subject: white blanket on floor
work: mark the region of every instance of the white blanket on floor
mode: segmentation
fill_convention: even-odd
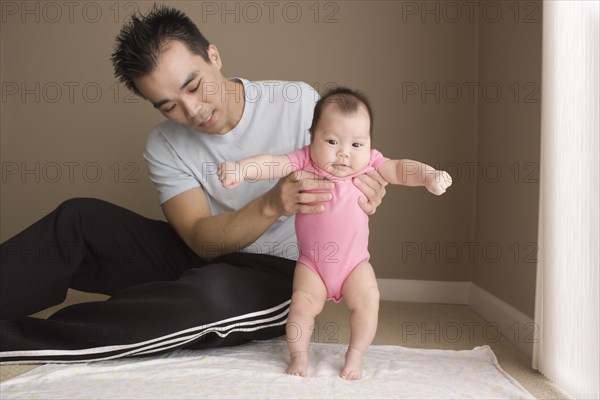
[[[415,349],[396,346],[372,345],[365,356],[363,379],[359,381],[346,381],[338,377],[343,362],[346,345],[312,343],[310,350],[309,377],[303,378],[284,374],[288,359],[286,343],[281,340],[252,343],[237,347],[195,351],[178,350],[166,355],[137,359],[127,359],[83,364],[48,364],[0,384],[1,399],[200,399],[264,399],[277,398],[330,399],[390,399],[407,398],[416,399],[516,398],[535,399],[518,382],[501,369],[492,350],[487,346],[461,351]]]

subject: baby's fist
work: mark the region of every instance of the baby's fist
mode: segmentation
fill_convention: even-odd
[[[227,161],[220,164],[218,170],[218,176],[224,188],[231,189],[238,185],[241,179],[240,167],[239,163]]]
[[[452,184],[452,179],[450,175],[446,171],[442,171],[436,170],[427,174],[426,181],[425,185],[428,191],[438,196],[444,193],[448,187]]]

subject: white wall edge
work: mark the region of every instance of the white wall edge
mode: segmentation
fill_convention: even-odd
[[[488,329],[496,329],[500,331],[506,340],[512,343],[530,358],[532,357],[534,336],[536,326],[533,320],[509,304],[471,282],[426,281],[419,280],[377,279],[382,301],[393,301],[427,303],[456,304],[468,305],[484,319],[489,323]]]

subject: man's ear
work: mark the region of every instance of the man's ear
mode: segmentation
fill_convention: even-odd
[[[215,65],[220,70],[222,66],[222,61],[218,50],[216,46],[212,44],[210,44],[207,49],[208,56],[211,63]]]

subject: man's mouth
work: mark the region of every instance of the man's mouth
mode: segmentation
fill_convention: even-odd
[[[196,124],[201,128],[206,128],[210,127],[213,122],[213,118],[214,112],[213,110],[209,115],[199,121],[202,121]]]

